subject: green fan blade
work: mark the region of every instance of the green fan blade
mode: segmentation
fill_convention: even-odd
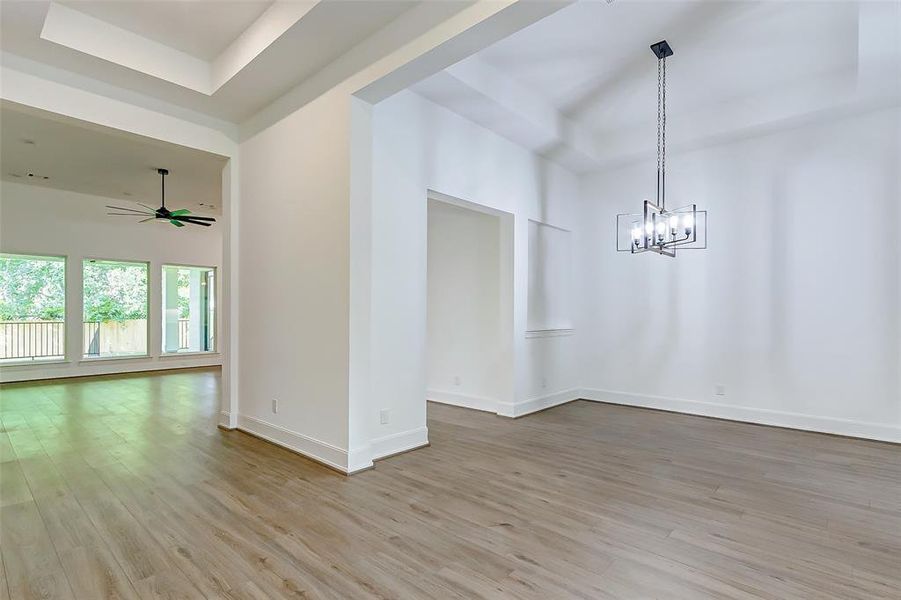
[[[184,224],[176,220],[170,219],[170,223],[178,227],[184,227]]]
[[[170,212],[170,216],[181,216],[191,214],[190,210],[186,209],[181,209]]]

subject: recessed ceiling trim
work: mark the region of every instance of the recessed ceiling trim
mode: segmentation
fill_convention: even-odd
[[[58,3],[51,3],[44,21],[41,38],[96,57],[146,74],[210,96],[212,91],[210,66],[207,62],[170,47],[110,24]]]
[[[218,56],[210,62],[197,58],[186,53],[56,2],[50,2],[41,33],[43,39],[209,96],[213,94],[249,64],[306,15],[320,0],[301,2],[275,2]]]
[[[303,2],[275,2],[259,17],[213,61],[211,67],[213,92],[226,83],[314,8],[320,0]]]
[[[554,160],[576,172],[583,172],[597,167],[599,163],[596,142],[592,134],[578,127],[555,107],[496,67],[482,60],[476,54],[411,87],[413,91],[545,157]],[[456,94],[463,101],[457,104],[448,100],[449,94]]]

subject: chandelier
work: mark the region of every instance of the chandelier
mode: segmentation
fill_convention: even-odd
[[[644,200],[642,213],[622,214],[617,215],[617,250],[634,254],[650,251],[662,255],[675,257],[677,248],[692,249],[706,249],[706,211],[698,211],[695,204],[673,209],[666,209],[666,58],[673,55],[673,51],[667,42],[663,40],[650,46],[658,60],[657,131],[657,162],[656,201]]]

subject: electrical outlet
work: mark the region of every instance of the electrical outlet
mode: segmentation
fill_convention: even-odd
[[[388,409],[382,409],[380,412],[380,424],[384,425],[389,423],[390,417],[390,410]]]
[[[278,399],[273,399],[272,402],[272,413],[277,415],[278,411]]]
[[[459,376],[454,376],[453,381],[453,382],[455,386],[459,386],[461,384],[461,380]]]
[[[726,394],[726,388],[723,384],[718,384],[714,386],[714,394],[718,396],[725,396]]]

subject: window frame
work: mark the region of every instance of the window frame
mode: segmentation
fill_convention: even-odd
[[[218,266],[177,263],[162,263],[159,270],[160,278],[161,308],[164,312],[166,300],[162,295],[162,288],[166,268],[203,269],[213,272],[214,282],[213,290],[215,306],[215,312],[212,324],[212,331],[214,346],[212,350],[206,350],[182,352],[167,352],[162,346],[162,340],[164,336],[165,320],[160,312],[160,357],[165,358],[191,356],[206,356],[219,354],[219,308],[218,304],[219,298],[219,270]]]
[[[123,360],[146,359],[151,358],[150,348],[151,344],[151,311],[150,300],[153,281],[152,276],[151,261],[145,260],[121,259],[104,258],[92,256],[83,256],[81,263],[82,267],[80,272],[81,280],[81,330],[79,351],[80,355],[79,362],[92,362],[116,360]],[[143,354],[108,356],[87,356],[84,352],[84,301],[85,265],[90,262],[116,263],[130,265],[145,265],[147,277],[147,284],[145,298],[146,321],[145,350]]]
[[[43,254],[14,251],[4,251],[0,253],[0,258],[9,257],[54,261],[63,263],[63,318],[62,322],[63,340],[63,354],[44,358],[37,357],[0,359],[0,368],[19,366],[40,366],[53,364],[68,363],[70,359],[68,350],[70,342],[68,332],[69,304],[69,288],[68,284],[69,270],[69,255]]]

